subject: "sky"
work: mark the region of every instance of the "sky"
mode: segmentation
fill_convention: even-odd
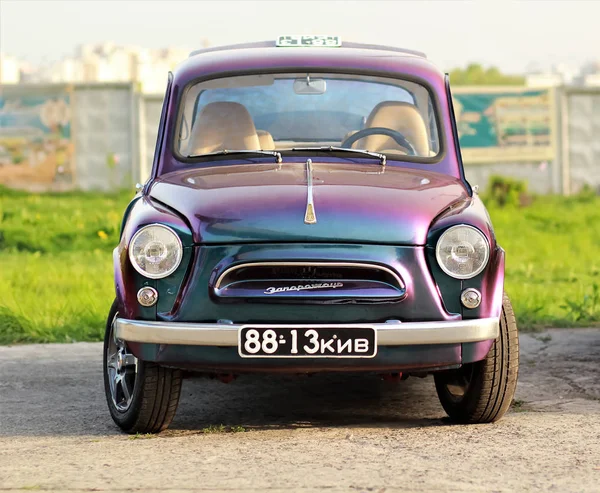
[[[173,46],[199,48],[205,38],[213,45],[273,39],[282,34],[323,34],[338,35],[347,40],[391,45],[423,51],[444,70],[474,62],[497,66],[505,72],[518,73],[532,68],[547,69],[553,64],[562,63],[575,68],[586,62],[600,59],[600,1],[544,1],[488,0],[466,1],[390,1],[361,0],[357,1],[246,1],[70,0],[64,1],[0,0],[0,51],[37,63],[53,61],[73,54],[77,44],[107,41],[150,48]]]

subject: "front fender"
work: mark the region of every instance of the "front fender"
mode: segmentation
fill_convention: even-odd
[[[455,225],[466,224],[473,226],[480,230],[487,237],[492,251],[496,248],[496,238],[489,214],[483,203],[477,194],[461,202],[459,202],[444,211],[437,217],[432,222],[429,229],[427,240],[427,245],[434,247],[442,233],[450,227]]]
[[[149,286],[159,290],[159,298],[162,302],[159,287],[167,285],[177,285],[183,278],[188,266],[190,255],[185,253],[191,251],[193,243],[191,231],[185,220],[176,212],[145,196],[135,198],[126,210],[122,228],[120,242],[113,252],[113,261],[115,288],[118,311],[121,316],[133,319],[151,320],[156,319],[156,305],[152,307],[143,307],[137,301],[137,293],[141,287]],[[178,269],[165,279],[156,280],[147,278],[138,273],[132,266],[128,256],[128,248],[133,235],[142,227],[155,223],[167,226],[174,230],[181,240],[184,248],[184,256]]]
[[[476,195],[443,212],[432,224],[429,230],[427,244],[427,256],[430,269],[446,308],[451,313],[460,313],[463,319],[499,317],[501,312],[504,283],[505,251],[498,246],[489,214],[480,198]],[[435,247],[440,237],[449,227],[464,224],[476,227],[485,235],[490,246],[490,257],[486,268],[478,275],[471,279],[462,280],[453,278],[442,271],[437,262],[435,255]],[[482,293],[482,301],[479,307],[475,309],[468,309],[462,306],[460,299],[461,292],[468,288],[474,288]]]

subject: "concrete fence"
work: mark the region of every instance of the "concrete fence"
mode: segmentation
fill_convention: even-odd
[[[151,170],[163,95],[142,95],[130,84],[63,85],[13,85],[0,88],[0,184],[29,190],[110,189],[133,186],[146,180]],[[503,175],[527,181],[530,190],[539,193],[575,193],[587,185],[600,190],[600,88],[574,88],[540,89],[505,87],[461,87],[454,90],[453,96],[467,178],[484,189],[492,175]]]
[[[561,95],[561,117],[560,154],[556,160],[560,164],[561,184],[560,192],[567,194],[575,193],[586,185],[597,189],[600,188],[600,88],[565,88]]]

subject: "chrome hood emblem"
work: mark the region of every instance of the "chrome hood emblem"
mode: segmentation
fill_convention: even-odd
[[[264,294],[272,294],[286,292],[295,292],[307,290],[320,289],[334,289],[343,287],[345,285],[341,282],[324,282],[322,283],[314,283],[303,285],[297,285],[278,287],[268,287],[264,292]]]
[[[312,168],[312,160],[308,159],[306,163],[307,185],[307,204],[305,214],[304,222],[307,224],[314,224],[317,222],[313,199],[313,191]]]

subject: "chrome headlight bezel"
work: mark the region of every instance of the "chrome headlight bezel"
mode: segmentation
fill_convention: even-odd
[[[132,266],[138,273],[147,278],[154,279],[162,279],[170,275],[177,270],[181,263],[183,256],[183,244],[178,234],[171,228],[162,224],[154,223],[142,227],[134,234],[129,243],[128,248],[128,256]],[[173,236],[177,245],[176,258],[175,263],[169,269],[157,274],[145,271],[138,263],[134,255],[134,245],[139,236],[150,228],[160,228],[167,231]]]
[[[438,238],[435,249],[435,253],[437,262],[442,271],[453,278],[463,280],[473,278],[482,272],[486,267],[489,261],[490,255],[490,245],[487,237],[478,228],[465,224],[459,224],[449,228]],[[458,229],[468,229],[474,232],[481,237],[485,245],[485,250],[484,259],[480,266],[474,271],[468,274],[458,274],[451,271],[444,263],[441,258],[440,249],[442,245],[442,241],[448,234],[457,230]]]

